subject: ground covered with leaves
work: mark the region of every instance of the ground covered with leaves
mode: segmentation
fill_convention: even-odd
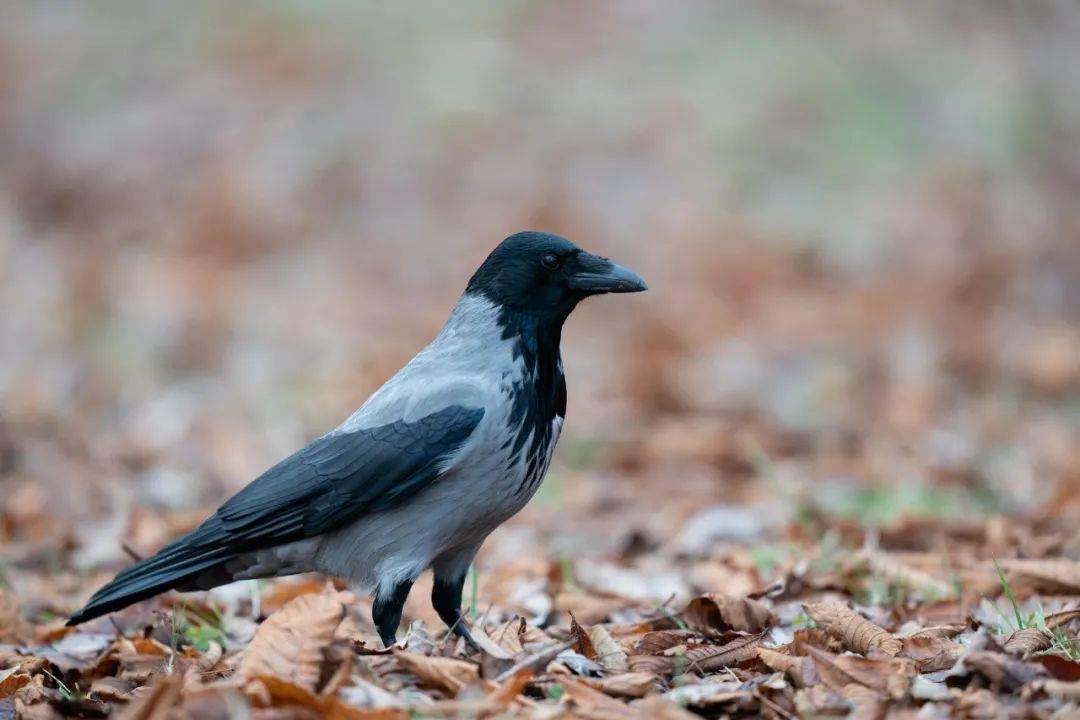
[[[0,717],[227,718],[248,707],[253,718],[545,717],[639,718],[728,717],[1008,717],[1073,718],[1080,704],[1080,561],[1080,534],[1072,523],[979,522],[900,522],[870,538],[855,525],[833,524],[819,542],[807,542],[807,525],[787,529],[783,552],[765,561],[734,549],[694,554],[628,544],[617,557],[554,561],[526,558],[491,570],[494,576],[472,584],[467,614],[482,652],[473,652],[429,617],[413,617],[394,648],[382,649],[370,621],[370,602],[317,577],[238,585],[233,592],[157,599],[71,629],[55,614],[67,608],[54,597],[3,591],[0,603]],[[656,602],[648,567],[658,562],[687,578],[709,575],[718,591]]]

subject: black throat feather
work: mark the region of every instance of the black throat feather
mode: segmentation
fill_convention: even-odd
[[[554,431],[553,422],[556,417],[565,418],[567,394],[564,374],[561,366],[560,349],[561,329],[566,315],[550,316],[503,306],[497,320],[503,330],[501,338],[513,341],[514,360],[522,360],[524,370],[521,378],[514,379],[511,389],[513,407],[508,425],[515,431],[505,445],[512,446],[511,464],[516,463],[524,449],[528,463],[526,483],[538,482],[544,470]]]

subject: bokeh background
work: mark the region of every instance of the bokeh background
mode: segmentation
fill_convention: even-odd
[[[570,383],[569,418],[551,475],[535,502],[487,543],[482,567],[517,558],[702,551],[735,540],[766,564],[791,526],[812,534],[815,518],[848,518],[856,527],[886,527],[904,517],[1069,516],[1080,507],[1080,12],[1073,2],[610,2],[5,3],[0,27],[0,489],[5,573],[45,567],[70,581],[72,605],[90,589],[85,571],[104,573],[127,562],[120,544],[149,553],[281,457],[335,425],[436,333],[471,272],[502,237],[521,229],[552,230],[637,269],[651,283],[648,294],[590,300],[569,320],[563,350]],[[648,578],[658,598],[686,581],[681,569],[659,567]]]

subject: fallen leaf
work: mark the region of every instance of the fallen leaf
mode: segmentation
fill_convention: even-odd
[[[650,720],[699,720],[700,716],[684,709],[670,699],[659,695],[653,695],[633,703],[632,707]]]
[[[20,672],[18,666],[0,671],[0,699],[6,698],[12,695],[30,682],[32,676],[28,673]]]
[[[182,680],[179,676],[164,676],[154,684],[147,695],[129,705],[119,716],[120,720],[167,720],[172,709],[180,699]]]
[[[816,683],[818,679],[814,663],[810,658],[803,656],[794,656],[758,646],[757,651],[759,659],[772,670],[785,673],[791,678],[796,687],[807,687]]]
[[[479,680],[479,668],[476,664],[457,659],[423,655],[396,649],[393,654],[402,668],[418,677],[427,685],[436,687],[453,695],[457,694],[463,687]]]
[[[835,690],[840,691],[845,687],[853,683],[865,686],[895,699],[903,698],[910,687],[912,678],[917,673],[913,661],[893,658],[866,658],[854,655],[838,655],[811,647],[806,647],[807,653],[814,661],[818,674],[823,681]]]
[[[664,697],[681,706],[688,706],[714,709],[720,706],[732,706],[742,709],[748,709],[755,701],[752,693],[742,689],[742,682],[718,681],[684,685],[665,693]]]
[[[1035,688],[1041,690],[1051,697],[1064,701],[1071,702],[1080,702],[1080,681],[1076,681],[1070,682],[1051,679],[1053,680],[1042,680],[1032,684]]]
[[[242,655],[237,674],[239,678],[247,680],[269,676],[289,682],[311,692],[316,690],[321,674],[325,649],[333,640],[335,631],[345,615],[346,604],[352,596],[347,593],[336,592],[331,594],[314,595],[308,594],[296,597],[262,623]]]
[[[587,685],[583,682],[568,677],[559,679],[559,684],[563,689],[565,698],[570,701],[573,705],[586,713],[591,717],[614,718],[641,717],[637,711],[630,709],[623,703]]]
[[[362,709],[351,706],[336,696],[322,696],[316,695],[297,685],[273,676],[269,676],[250,680],[243,690],[257,707],[281,709],[301,707],[313,710],[320,717],[329,720],[404,720],[409,716],[405,710],[396,708]]]
[[[761,635],[739,637],[719,647],[711,646],[704,646],[688,647],[685,656],[691,667],[701,672],[712,672],[727,667],[737,666],[757,657],[757,648],[763,638]]]
[[[846,698],[834,690],[822,685],[818,685],[798,690],[795,694],[795,705],[800,717],[840,716],[845,717],[849,714],[851,707]]]
[[[571,620],[570,635],[574,642],[573,648],[581,655],[591,660],[596,660],[598,656],[597,652],[593,645],[590,637],[577,621],[571,611]]]
[[[999,565],[1007,574],[1011,582],[1018,585],[1026,585],[1035,591],[1052,594],[1057,593],[1080,593],[1080,562],[1058,558],[1056,559],[1007,559],[999,561]]]
[[[634,653],[644,655],[657,654],[676,646],[684,644],[693,638],[700,638],[700,634],[685,630],[659,630],[645,633],[638,640],[634,646]]]
[[[604,678],[583,680],[590,686],[609,695],[638,698],[643,697],[651,691],[658,687],[659,679],[656,674],[645,672],[622,672]]]
[[[702,631],[733,630],[758,633],[763,631],[776,623],[776,617],[765,603],[745,597],[722,595],[703,595],[693,599],[681,614],[682,618],[691,629]]]
[[[18,604],[11,595],[0,588],[0,642],[16,644],[22,644],[30,641],[34,635],[32,627],[22,616]]]
[[[617,672],[626,672],[629,667],[626,652],[602,625],[596,625],[589,629],[589,637],[595,650],[596,658],[608,671]]]
[[[978,672],[994,685],[1008,692],[1015,690],[1039,676],[1039,668],[1028,665],[1020,661],[1002,654],[988,651],[976,651],[965,655],[963,659],[964,666],[968,669]]]
[[[1015,655],[1026,656],[1049,647],[1054,639],[1047,633],[1041,629],[1032,627],[1019,629],[1009,634],[1004,640],[1003,647],[1006,652]]]
[[[949,639],[935,635],[917,634],[911,636],[900,638],[902,645],[901,655],[914,660],[919,672],[926,673],[950,669],[956,664],[963,647]]]
[[[810,617],[827,631],[842,641],[847,648],[864,655],[874,648],[889,656],[896,656],[902,649],[902,642],[890,633],[862,617],[841,603],[828,601],[803,603],[803,606]]]
[[[1080,607],[1053,613],[1045,617],[1045,624],[1048,629],[1053,630],[1059,627],[1066,625],[1076,619],[1080,619]]]

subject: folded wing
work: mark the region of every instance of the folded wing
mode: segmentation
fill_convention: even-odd
[[[401,420],[380,426],[326,435],[266,471],[225,503],[194,531],[166,546],[160,552],[129,567],[102,588],[67,622],[71,626],[170,589],[189,585],[194,578],[244,553],[276,546],[322,534],[367,514],[391,508],[416,495],[442,475],[482,419],[484,409],[453,405],[411,422]]]

